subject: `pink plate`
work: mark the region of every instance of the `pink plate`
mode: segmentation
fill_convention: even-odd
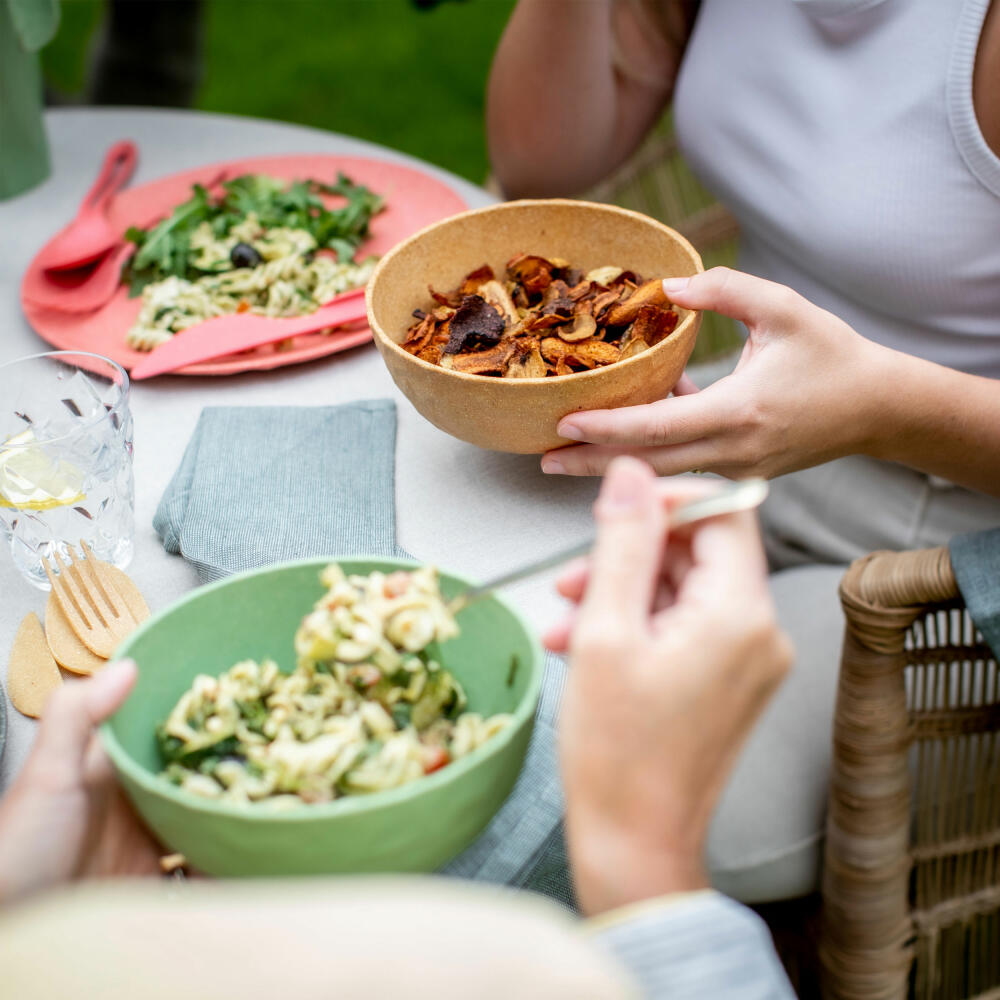
[[[108,212],[111,223],[122,233],[132,224],[144,224],[156,216],[164,217],[190,196],[192,184],[209,182],[224,168],[229,178],[246,173],[263,173],[290,180],[309,177],[333,183],[339,170],[385,197],[386,207],[372,222],[372,238],[360,249],[360,255],[381,254],[422,227],[466,209],[464,200],[444,183],[418,170],[381,160],[324,154],[260,157],[210,165],[163,178],[120,193]],[[124,337],[140,309],[140,298],[129,299],[124,285],[106,305],[91,313],[73,314],[37,306],[25,297],[25,288],[42,279],[38,255],[29,266],[21,286],[21,306],[30,324],[42,338],[59,349],[92,351],[111,358],[128,369],[148,354],[128,348]],[[311,334],[295,338],[290,347],[267,346],[217,360],[195,364],[180,370],[177,374],[200,375],[221,375],[254,370],[266,370],[323,357],[370,341],[372,332],[366,326],[329,334]]]

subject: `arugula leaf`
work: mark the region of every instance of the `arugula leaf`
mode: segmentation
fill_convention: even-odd
[[[191,198],[176,207],[168,217],[149,229],[130,227],[125,234],[126,239],[136,244],[136,251],[123,270],[122,281],[128,285],[131,298],[138,295],[147,284],[172,276],[193,280],[210,271],[194,266],[190,244],[191,235],[199,225],[208,221],[216,238],[225,238],[233,227],[254,212],[264,229],[283,227],[305,229],[315,238],[318,247],[332,250],[340,261],[351,260],[362,243],[369,237],[371,218],[385,207],[380,196],[341,173],[333,185],[314,179],[297,180],[290,183],[262,174],[245,174],[222,184],[222,194],[213,198],[204,186],[193,185]],[[320,195],[334,195],[345,199],[344,206],[328,209]]]
[[[161,757],[165,763],[179,763],[186,767],[196,768],[207,759],[214,757],[219,758],[236,754],[240,744],[235,736],[226,737],[209,746],[194,751],[185,751],[183,743],[175,737],[168,735],[162,725],[157,727],[156,738]]]

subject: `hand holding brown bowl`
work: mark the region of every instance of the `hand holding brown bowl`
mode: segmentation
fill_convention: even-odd
[[[619,299],[632,298],[655,279],[696,274],[704,269],[696,251],[680,234],[651,218],[616,207],[568,200],[513,201],[463,213],[424,229],[386,254],[371,278],[367,294],[369,319],[376,343],[396,384],[422,415],[444,431],[480,447],[507,452],[538,453],[569,443],[556,432],[559,419],[578,410],[606,409],[649,402],[665,397],[679,380],[695,342],[701,314],[656,302],[657,309],[676,314],[676,324],[643,350],[630,349],[625,328],[588,334],[588,343],[607,345],[583,352],[571,346],[578,315],[564,317],[562,337],[556,323],[517,339],[533,348],[523,351],[525,370],[505,378],[511,359],[492,371],[478,372],[479,360],[457,362],[481,351],[455,351],[443,368],[448,330],[433,330],[427,344],[416,346],[414,309],[431,316],[435,309],[457,310],[462,301],[461,289],[472,279],[467,292],[477,295],[491,279],[503,289],[511,262],[525,257],[558,262],[556,279],[568,288],[583,289],[587,273],[611,266],[645,279],[645,283],[618,284]],[[521,306],[541,320],[546,289]],[[436,333],[441,351],[419,354]],[[601,360],[591,368],[575,359],[589,353]],[[561,366],[556,340],[565,345]],[[591,303],[601,292],[596,289],[587,291]],[[479,269],[484,265],[494,273],[492,279]],[[596,317],[608,318],[607,305]],[[452,296],[454,305],[439,301]],[[547,363],[544,375],[538,362]]]

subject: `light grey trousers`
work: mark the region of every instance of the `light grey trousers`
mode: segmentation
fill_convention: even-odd
[[[779,619],[796,646],[795,665],[748,741],[716,813],[709,838],[708,859],[714,887],[742,901],[753,903],[792,898],[817,890],[823,849],[833,717],[844,623],[836,589],[849,562],[877,549],[905,550],[946,544],[953,535],[1000,525],[1000,501],[953,486],[900,466],[855,456],[775,480],[762,513],[762,526],[772,572],[771,581]]]

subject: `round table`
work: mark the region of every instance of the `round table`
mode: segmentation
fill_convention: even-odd
[[[486,452],[452,438],[425,421],[394,386],[374,346],[368,345],[318,361],[268,372],[213,378],[167,376],[132,386],[131,405],[135,420],[136,554],[128,570],[155,612],[199,583],[193,569],[180,557],[166,554],[152,526],[153,512],[181,457],[204,405],[320,405],[370,398],[394,398],[398,407],[396,481],[398,542],[415,557],[472,578],[485,578],[583,536],[590,528],[590,508],[598,486],[594,480],[544,476],[537,457]],[[141,155],[134,183],[219,160],[280,153],[331,153],[380,157],[421,167],[450,184],[473,208],[493,201],[485,191],[447,172],[371,143],[304,127],[220,115],[145,109],[73,109],[48,112],[47,123],[53,158],[53,176],[26,195],[0,203],[0,232],[5,233],[0,265],[0,363],[49,349],[27,325],[19,307],[18,288],[27,263],[50,235],[71,218],[109,145],[122,138],[135,140]],[[4,665],[19,622],[30,611],[43,614],[45,595],[27,583],[13,567],[8,552],[0,550],[0,657]],[[552,573],[509,589],[507,595],[539,629],[557,618],[562,603],[552,590]],[[11,708],[6,749],[0,764],[0,790],[4,789],[23,764],[37,725]]]

